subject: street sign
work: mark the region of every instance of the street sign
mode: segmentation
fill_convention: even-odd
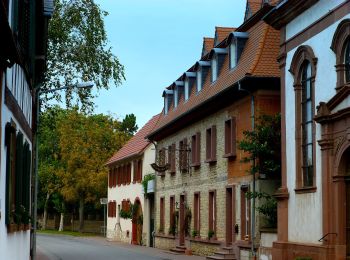
[[[107,198],[100,198],[100,204],[104,205],[107,204],[108,200]]]

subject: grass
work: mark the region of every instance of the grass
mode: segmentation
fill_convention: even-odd
[[[49,234],[62,235],[66,235],[78,237],[94,236],[98,236],[98,234],[90,233],[84,233],[73,231],[66,231],[48,230],[37,230],[37,233],[42,234]]]

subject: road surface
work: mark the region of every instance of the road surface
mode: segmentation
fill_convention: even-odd
[[[194,256],[174,255],[158,249],[137,246],[121,243],[107,241],[103,238],[75,237],[62,235],[38,234],[37,237],[37,253],[38,255],[37,260],[110,260],[135,260],[139,259],[144,260],[170,260],[183,259],[196,260],[205,259],[205,258]]]

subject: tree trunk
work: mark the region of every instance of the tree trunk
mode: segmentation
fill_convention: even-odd
[[[60,220],[59,231],[63,231],[64,225],[64,202],[62,202],[62,210],[60,216]]]
[[[46,229],[47,221],[47,216],[48,206],[48,202],[50,197],[50,193],[48,191],[46,197],[46,198],[44,206],[44,213],[43,220],[42,229],[44,230]]]
[[[79,205],[79,232],[83,232],[84,224],[84,199],[82,198],[80,198]]]

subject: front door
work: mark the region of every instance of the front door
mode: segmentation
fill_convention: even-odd
[[[180,195],[180,207],[179,220],[180,224],[179,241],[179,245],[182,246],[185,244],[185,195]]]
[[[233,196],[233,187],[228,187],[226,190],[226,245],[231,247],[234,241],[233,227],[234,223],[235,210]]]

